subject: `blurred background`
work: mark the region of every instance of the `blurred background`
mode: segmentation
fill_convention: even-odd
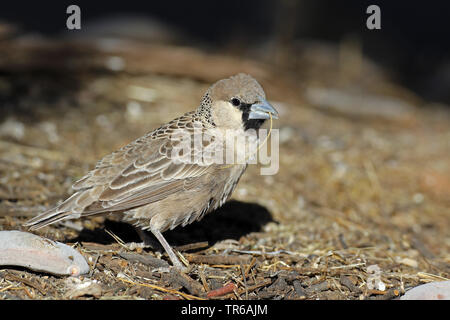
[[[449,102],[450,72],[449,52],[450,48],[450,37],[449,4],[445,1],[380,1],[350,0],[343,4],[331,1],[291,0],[273,1],[267,0],[231,1],[199,1],[189,2],[170,0],[166,1],[132,1],[111,3],[106,1],[60,1],[56,3],[17,1],[1,3],[0,20],[4,23],[11,23],[18,31],[35,36],[72,37],[118,36],[152,42],[167,42],[211,50],[238,56],[247,56],[287,65],[295,62],[304,47],[312,43],[316,45],[333,45],[351,42],[360,49],[363,54],[383,66],[394,79],[423,97],[437,101]],[[82,10],[82,30],[68,32],[65,26],[67,16],[64,11],[71,4],[78,4]],[[373,31],[364,27],[367,18],[366,9],[371,4],[379,5],[382,10],[382,29]]]
[[[280,170],[275,176],[260,176],[258,166],[249,166],[233,195],[234,202],[199,222],[167,233],[168,242],[175,245],[207,241],[210,247],[198,255],[221,252],[232,243],[233,249],[283,253],[259,256],[254,272],[269,283],[285,283],[271,291],[269,287],[251,293],[256,298],[297,298],[305,296],[292,286],[295,278],[306,289],[323,280],[320,290],[307,291],[306,298],[340,299],[391,298],[420,283],[450,279],[450,19],[449,1],[315,1],[311,0],[143,1],[16,1],[0,3],[0,230],[23,229],[22,222],[71,195],[71,184],[94,167],[97,160],[168,121],[197,107],[204,92],[215,81],[240,72],[249,73],[261,83],[269,100],[279,112],[281,118],[272,124],[280,133]],[[53,239],[68,242],[111,244],[114,240],[104,231],[105,226],[125,241],[136,241],[136,234],[114,226],[114,217],[95,217],[49,227],[40,232]],[[66,8],[74,3],[81,8],[81,30],[68,30]],[[377,4],[381,10],[381,30],[369,30],[366,26],[368,5]],[[386,291],[367,287],[369,265],[378,265]],[[223,280],[219,287],[231,279],[229,269],[216,267]],[[100,281],[121,284],[116,278],[95,273]],[[103,267],[116,272],[110,260],[99,260]],[[115,253],[100,258],[119,261]],[[56,289],[45,296],[60,297]],[[154,291],[148,291],[142,297],[151,298]],[[54,278],[54,289],[63,284]],[[110,295],[121,295],[124,291],[111,291]]]

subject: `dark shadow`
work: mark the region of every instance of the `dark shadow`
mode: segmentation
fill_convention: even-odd
[[[263,226],[269,222],[274,221],[270,212],[264,207],[255,203],[249,203],[238,201],[230,201],[214,212],[207,215],[204,219],[193,223],[185,227],[178,227],[163,234],[169,243],[174,246],[181,245],[203,241],[207,241],[211,245],[218,241],[229,239],[233,239],[237,240],[241,237],[253,232],[261,231]],[[68,240],[71,242],[94,242],[104,244],[114,243],[116,241],[104,230],[108,230],[112,232],[125,242],[141,242],[140,238],[132,225],[107,219],[103,228],[98,228],[94,230],[83,229],[76,238]]]
[[[102,244],[110,244],[117,242],[105,231],[107,230],[111,232],[117,236],[125,242],[141,242],[141,241],[134,227],[130,224],[123,222],[113,221],[115,220],[105,219],[104,227],[96,228],[92,230],[86,229],[81,230],[77,237],[66,240],[70,243],[79,242],[92,242]]]
[[[195,222],[183,228],[177,228],[173,230],[165,232],[164,235],[169,243],[175,245],[179,245],[203,241],[208,241],[210,245],[225,239],[233,239],[237,240],[241,237],[247,235],[252,232],[257,232],[262,230],[263,226],[270,222],[274,221],[270,212],[264,207],[255,203],[249,203],[238,201],[230,201],[214,212],[210,213],[203,219],[198,222]]]

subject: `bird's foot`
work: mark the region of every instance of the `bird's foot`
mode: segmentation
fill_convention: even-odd
[[[138,242],[131,242],[123,244],[124,248],[125,246],[127,250],[134,251],[137,249],[148,249],[146,248],[154,249],[154,246],[151,244],[144,242],[136,243]]]
[[[186,266],[179,260],[178,259],[176,260],[175,261],[171,259],[172,261],[173,267],[177,269],[179,271],[185,273],[190,269]]]

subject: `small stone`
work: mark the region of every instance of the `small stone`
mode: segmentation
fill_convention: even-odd
[[[107,68],[113,71],[119,71],[123,70],[125,66],[125,62],[123,58],[116,56],[111,56],[106,59],[105,64]]]
[[[139,120],[142,116],[143,112],[142,109],[141,104],[135,101],[130,101],[127,103],[126,110],[126,118],[132,121]]]
[[[450,279],[449,281],[433,282],[417,286],[410,290],[406,292],[407,293],[400,298],[402,300],[450,300]]]
[[[69,288],[68,292],[65,295],[65,297],[70,299],[79,297],[84,296],[93,296],[97,298],[101,297],[102,292],[102,288],[97,280],[93,280],[85,279],[83,280],[75,278],[68,278],[66,282]]]
[[[280,144],[282,144],[287,142],[291,140],[295,133],[295,131],[293,128],[289,127],[282,127],[279,132],[279,138]]]
[[[399,261],[401,264],[415,268],[419,267],[418,266],[418,262],[416,260],[408,258],[404,258]]]
[[[21,140],[25,135],[25,125],[21,122],[15,120],[11,118],[10,118],[0,124],[0,136],[5,137],[9,137],[13,138],[17,140]]]
[[[413,195],[413,201],[417,204],[419,204],[423,202],[424,200],[424,195],[420,193],[417,193]]]

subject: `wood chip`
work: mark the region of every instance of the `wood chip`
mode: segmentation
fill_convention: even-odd
[[[375,295],[374,300],[389,300],[398,297],[400,294],[400,290],[398,289],[392,288],[384,292],[374,293],[376,296]]]
[[[251,257],[250,255],[231,256],[219,255],[187,255],[186,258],[191,263],[199,264],[218,265],[234,265],[249,264]]]
[[[131,262],[138,262],[151,267],[154,268],[167,268],[170,266],[169,263],[164,260],[152,257],[153,256],[147,255],[137,254],[133,253],[123,252],[124,253],[119,253],[119,256]]]
[[[184,245],[173,247],[178,251],[183,252],[193,250],[205,248],[209,245],[207,241],[202,241],[204,242],[198,242]]]
[[[175,268],[170,269],[170,281],[183,287],[189,292],[194,295],[199,296],[204,296],[205,293],[202,285],[185,274],[179,271]]]
[[[300,281],[297,280],[293,282],[294,289],[296,294],[299,298],[306,298],[306,293],[301,285]]]
[[[222,296],[232,292],[237,288],[235,284],[233,283],[228,283],[228,284],[221,288],[216,289],[209,292],[208,291],[207,297],[209,298]]]

